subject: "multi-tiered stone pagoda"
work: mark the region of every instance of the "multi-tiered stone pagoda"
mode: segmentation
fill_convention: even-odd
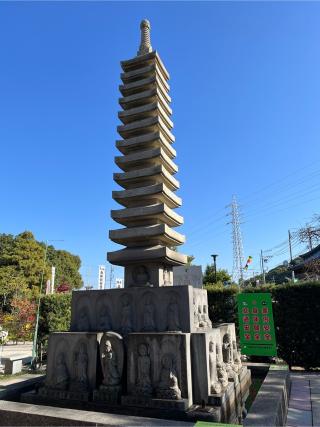
[[[114,174],[114,179],[124,189],[113,192],[113,198],[125,207],[111,212],[113,219],[125,227],[110,232],[110,238],[126,248],[108,254],[108,261],[125,267],[125,287],[121,289],[74,291],[72,295],[71,331],[50,334],[46,382],[36,395],[25,395],[23,400],[83,407],[90,409],[180,419],[207,419],[217,421],[234,422],[240,420],[250,383],[250,371],[242,365],[240,354],[237,348],[234,324],[212,325],[208,315],[208,300],[206,290],[185,286],[173,286],[172,266],[185,264],[187,258],[170,248],[184,243],[184,237],[173,229],[184,221],[173,209],[181,205],[181,200],[174,194],[180,185],[173,175],[178,171],[174,162],[175,152],[172,146],[173,140],[168,80],[169,76],[157,52],[152,50],[150,42],[150,25],[148,21],[141,21],[141,44],[137,56],[121,63],[123,69],[120,104],[123,109],[119,114],[122,124],[118,130],[123,139],[116,143],[122,155],[115,159],[122,172]]]
[[[141,43],[136,58],[121,62],[122,70],[121,79],[123,83],[119,88],[122,96],[118,101],[123,110],[118,115],[123,124],[117,127],[122,139],[116,142],[117,147],[123,155],[116,157],[115,162],[123,172],[114,174],[114,179],[124,190],[113,192],[113,198],[125,209],[114,210],[110,213],[114,220],[127,228],[110,231],[109,238],[115,242],[126,246],[126,248],[115,252],[108,253],[108,261],[125,267],[125,287],[136,286],[162,286],[171,285],[173,280],[172,267],[186,264],[187,257],[169,248],[183,244],[186,238],[173,229],[183,223],[183,218],[173,210],[181,205],[181,199],[173,193],[179,188],[179,183],[174,175],[179,169],[173,161],[176,153],[172,146],[175,139],[171,131],[173,124],[170,118],[171,114],[168,79],[169,75],[157,52],[152,50],[150,39],[150,23],[145,20],[141,22]]]

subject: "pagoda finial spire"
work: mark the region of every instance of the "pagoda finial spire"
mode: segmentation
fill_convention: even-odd
[[[138,56],[147,54],[148,53],[152,52],[152,48],[150,38],[150,32],[151,26],[149,21],[145,19],[143,20],[142,20],[140,24],[141,34],[141,41],[139,49],[137,53]]]

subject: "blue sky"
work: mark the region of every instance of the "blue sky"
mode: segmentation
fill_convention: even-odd
[[[118,226],[110,220],[110,209],[116,208],[110,193],[117,188],[111,177],[117,169],[112,158],[117,154],[115,147],[120,77],[120,61],[135,56],[139,43],[139,21],[148,17],[152,26],[152,44],[158,51],[170,73],[175,145],[183,205],[179,212],[186,218],[182,230],[188,241],[180,250],[196,257],[195,262],[204,265],[210,261],[210,253],[219,253],[218,266],[232,270],[231,230],[226,207],[235,193],[242,204],[244,256],[253,255],[253,268],[259,268],[258,251],[272,248],[285,241],[288,229],[300,227],[320,210],[320,158],[319,154],[320,116],[320,60],[319,51],[320,29],[320,4],[315,2],[16,2],[0,2],[0,94],[1,193],[0,232],[16,234],[26,229],[33,231],[38,240],[65,240],[54,245],[80,255],[83,262],[82,272],[95,283],[98,264],[105,263],[106,252],[117,248],[108,238],[108,230]],[[279,254],[270,260],[270,266],[289,258],[284,244],[270,253]],[[122,277],[122,268],[116,268],[114,277]],[[296,245],[295,254],[304,248]]]

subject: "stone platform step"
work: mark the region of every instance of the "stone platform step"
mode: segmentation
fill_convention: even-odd
[[[146,90],[153,88],[154,86],[158,86],[162,93],[165,98],[170,89],[168,83],[162,80],[155,74],[143,79],[136,80],[136,81],[119,85],[119,90],[123,96],[127,96]]]
[[[158,203],[165,203],[168,207],[172,208],[176,208],[181,206],[182,202],[181,198],[175,195],[164,183],[160,183],[147,186],[125,190],[117,191],[113,191],[112,194],[113,199],[123,206],[128,207],[146,206],[151,204]]]
[[[178,166],[172,161],[163,148],[159,147],[147,150],[141,151],[137,151],[133,153],[123,156],[115,156],[115,162],[119,168],[120,168],[124,171],[128,171],[141,168],[152,167],[158,165],[164,165],[167,170],[172,174],[178,173]]]
[[[170,77],[170,76],[156,50],[147,54],[137,56],[132,59],[121,61],[121,66],[124,72],[128,73],[150,65],[156,64],[167,81]]]
[[[169,95],[165,97],[163,96],[161,91],[156,87],[155,88],[148,90],[132,95],[125,97],[119,98],[119,103],[124,110],[126,110],[145,105],[150,103],[159,102],[164,110],[170,115],[171,113],[171,109],[169,106],[171,99]]]
[[[143,66],[142,66],[134,70],[127,72],[121,73],[120,77],[123,83],[128,83],[145,78],[149,77],[157,73],[160,78],[165,82],[168,80],[164,74],[161,71],[159,67],[155,61],[150,64],[151,65]]]
[[[165,224],[158,224],[154,225],[128,228],[126,228],[109,231],[109,237],[113,242],[130,247],[137,247],[161,245],[174,246],[183,244],[185,241],[185,236],[175,231]]]
[[[148,206],[113,210],[111,212],[111,216],[113,220],[120,224],[130,227],[142,225],[149,225],[157,223],[163,223],[169,225],[167,226],[176,227],[183,224],[183,217],[179,215],[163,203],[159,203]]]
[[[126,266],[131,262],[138,259],[142,262],[150,261],[151,262],[159,262],[175,266],[185,265],[187,262],[187,256],[172,250],[164,246],[158,246],[142,248],[127,248],[112,252],[108,252],[107,259],[109,262],[113,264]]]
[[[128,124],[118,126],[117,129],[118,133],[125,139],[138,135],[156,132],[158,131],[163,133],[169,141],[174,141],[175,139],[173,135],[170,131],[171,125],[163,121],[159,115],[149,117],[142,120],[135,121]]]
[[[167,139],[165,135],[159,131],[154,132],[127,139],[121,140],[116,140],[116,146],[119,151],[124,154],[132,153],[138,150],[150,149],[159,147],[163,148],[167,155],[172,158],[176,156],[176,150],[171,146],[171,141]]]
[[[113,176],[114,181],[121,186],[126,189],[130,189],[150,185],[161,183],[165,184],[171,191],[177,190],[180,186],[178,180],[173,177],[167,170],[164,165],[159,165],[141,169],[136,169],[128,172],[120,173],[114,173]]]
[[[73,426],[139,426],[143,425],[148,426],[194,426],[193,422],[176,421],[122,414],[117,414],[66,408],[44,405],[40,405],[16,402],[0,401],[0,425],[5,426]]]
[[[125,124],[127,124],[135,121],[140,120],[159,115],[166,124],[169,129],[173,129],[173,122],[170,120],[169,115],[162,107],[160,103],[157,101],[152,103],[149,103],[145,105],[130,109],[121,111],[118,112],[118,116],[121,121]]]

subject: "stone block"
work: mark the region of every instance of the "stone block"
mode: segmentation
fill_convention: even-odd
[[[208,404],[208,398],[210,394],[216,393],[221,391],[222,386],[218,379],[217,372],[217,358],[220,359],[220,354],[217,353],[217,349],[221,349],[221,340],[220,331],[217,329],[211,329],[210,332],[196,333],[192,333],[191,338],[192,379],[193,391],[193,399],[194,403],[201,404],[203,401]]]
[[[4,365],[4,374],[7,375],[13,375],[22,371],[22,357],[24,356],[14,356],[12,357],[4,358],[3,357],[2,362]]]
[[[77,400],[87,400],[89,396],[88,393],[96,388],[97,367],[97,358],[98,344],[101,334],[81,332],[72,332],[60,333],[50,333],[48,350],[47,373],[45,384],[46,391],[42,389],[42,393],[48,393],[48,390],[57,390],[53,393],[61,398],[67,398]]]
[[[304,411],[297,409],[293,408],[289,408],[287,416],[286,426],[299,427],[309,426],[316,425],[318,424],[312,424],[312,412],[310,411]],[[267,424],[270,425],[272,424]]]
[[[289,371],[274,371],[269,371],[253,403],[247,416],[244,421],[244,426],[280,426],[285,424],[288,408],[289,378]],[[287,425],[291,425],[289,421]]]
[[[171,407],[176,409],[180,409],[188,407],[192,405],[192,388],[191,371],[190,348],[190,334],[186,334],[177,332],[173,333],[132,333],[127,336],[127,391],[129,398],[123,396],[122,403],[127,405],[140,399],[147,399],[149,406],[164,407]]]
[[[123,335],[133,332],[162,332],[172,330],[181,331],[186,333],[203,330],[211,325],[207,311],[207,291],[200,289],[194,289],[190,286],[184,286],[178,287],[166,286],[157,288],[149,287],[141,287],[121,289],[82,291],[74,291],[72,295],[72,308],[71,331],[114,331]]]

